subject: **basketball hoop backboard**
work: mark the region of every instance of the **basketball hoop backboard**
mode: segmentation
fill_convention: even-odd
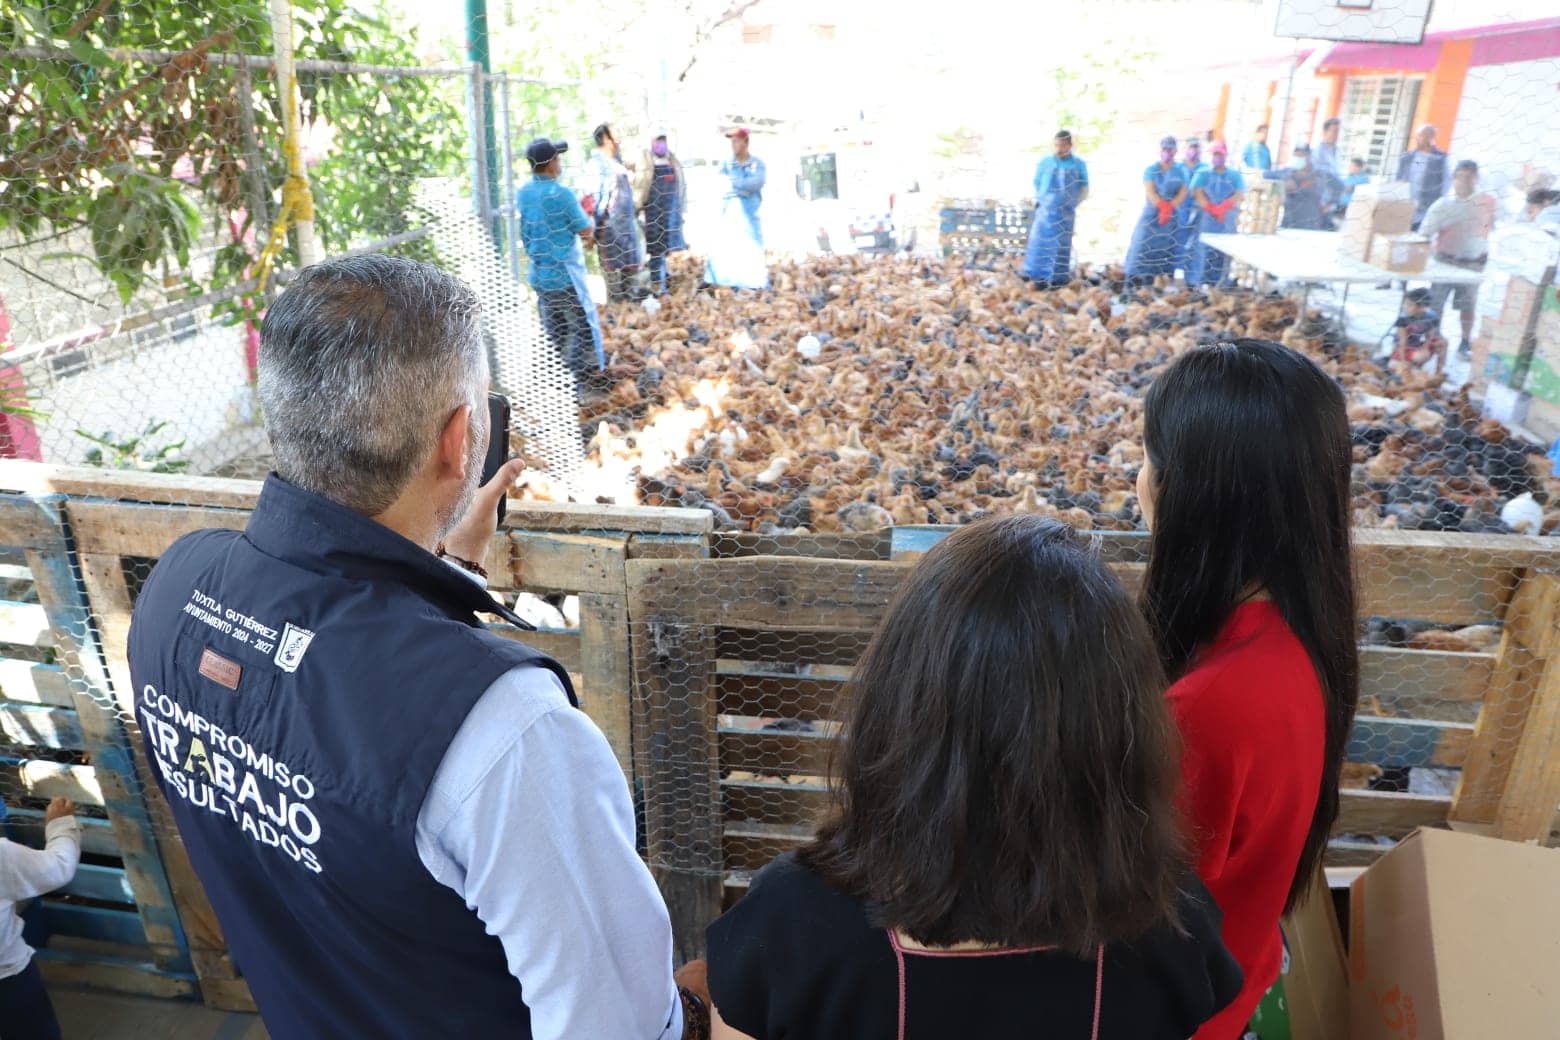
[[[1433,0],[1279,0],[1275,36],[1350,42],[1389,43],[1416,45],[1422,42]]]

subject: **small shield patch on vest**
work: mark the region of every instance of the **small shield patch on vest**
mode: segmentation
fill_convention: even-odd
[[[202,651],[198,668],[199,674],[231,690],[237,691],[242,673],[242,668],[238,663],[222,656],[209,648]]]
[[[275,663],[285,671],[291,673],[296,671],[316,633],[287,623],[275,653]]]

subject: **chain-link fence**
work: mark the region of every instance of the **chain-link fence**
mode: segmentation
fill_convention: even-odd
[[[773,855],[805,838],[825,800],[845,681],[906,567],[950,526],[1017,511],[1052,516],[1094,533],[1129,583],[1143,566],[1147,535],[1137,495],[1143,392],[1171,360],[1196,346],[1243,335],[1277,340],[1317,360],[1348,394],[1361,565],[1363,688],[1330,863],[1365,864],[1414,826],[1455,820],[1547,840],[1555,803],[1544,766],[1558,733],[1549,669],[1553,637],[1560,490],[1547,448],[1560,431],[1560,309],[1554,286],[1560,23],[1536,17],[1489,24],[1465,11],[1417,42],[1277,38],[1253,3],[1118,3],[1044,12],[1082,42],[1035,81],[1029,62],[975,60],[994,41],[950,25],[936,57],[902,21],[752,9],[703,33],[695,60],[660,57],[663,103],[628,104],[610,89],[623,68],[602,62],[579,81],[542,77],[495,49],[495,75],[408,43],[409,17],[325,2],[294,4],[298,126],[290,136],[269,5],[136,3],[0,5],[0,325],[4,455],[101,470],[5,475],[16,494],[0,500],[0,787],[8,834],[36,843],[50,795],[83,802],[87,871],[33,915],[53,954],[92,959],[99,982],[133,969],[168,992],[242,1005],[244,989],[147,771],[123,659],[128,614],[154,561],[181,532],[243,523],[256,487],[174,477],[263,477],[272,462],[254,389],[259,323],[317,237],[323,254],[387,250],[437,261],[477,289],[495,384],[515,403],[513,443],[533,467],[500,546],[494,588],[543,629],[532,639],[567,664],[640,795],[646,846],[691,952],[699,925]],[[1236,64],[1195,60],[1199,20],[1213,20],[1254,55]],[[1158,19],[1152,42],[1091,27]],[[1037,15],[1003,13],[1015,39],[1048,31]],[[1462,159],[1480,163],[1471,193],[1456,183]],[[290,147],[312,186],[301,210]],[[644,50],[668,46],[646,22]],[[868,54],[875,75],[845,75]]]

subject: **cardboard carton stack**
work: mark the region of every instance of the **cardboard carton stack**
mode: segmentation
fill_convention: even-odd
[[[1504,397],[1523,392],[1535,394],[1560,406],[1560,353],[1552,349],[1540,355],[1536,340],[1543,337],[1554,347],[1553,321],[1542,323],[1536,321],[1542,295],[1553,287],[1555,266],[1560,260],[1560,242],[1531,223],[1498,228],[1490,235],[1490,259],[1477,295],[1477,321],[1470,374],[1475,391],[1485,396],[1487,405],[1498,388]],[[1523,421],[1516,414],[1509,421]]]
[[[1428,264],[1432,253],[1431,241],[1427,237],[1414,234],[1377,234],[1373,240],[1367,262],[1392,272],[1403,274],[1418,274],[1423,272]]]
[[[1357,187],[1340,229],[1340,254],[1366,263],[1374,263],[1378,237],[1407,234],[1411,231],[1414,208],[1409,185],[1401,181],[1375,185],[1361,185]]]

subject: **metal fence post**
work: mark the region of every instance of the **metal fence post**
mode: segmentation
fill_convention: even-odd
[[[497,77],[500,84],[500,118],[502,134],[503,173],[504,193],[500,212],[505,215],[511,275],[517,282],[520,274],[519,253],[519,229],[517,199],[514,178],[514,163],[510,103],[510,79],[506,73]]]

